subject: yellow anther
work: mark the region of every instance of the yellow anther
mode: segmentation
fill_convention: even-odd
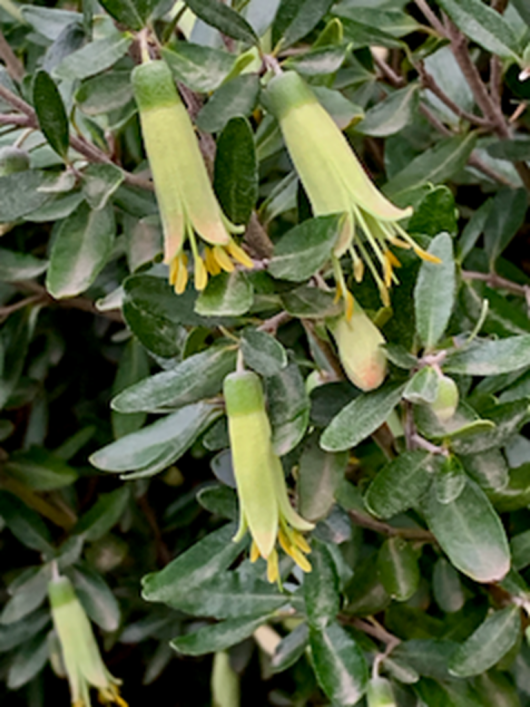
[[[175,259],[178,263],[177,268],[176,275],[174,283],[174,287],[176,294],[182,294],[185,290],[187,285],[188,279],[188,269],[187,271],[188,260],[187,256],[184,252],[179,255],[177,255]]]
[[[278,556],[277,552],[274,548],[267,559],[267,578],[270,583],[273,583],[277,581],[279,577],[279,569]]]
[[[212,248],[206,247],[204,252],[204,256],[206,268],[209,273],[213,276],[215,276],[221,273],[221,269],[214,256],[213,257]]]
[[[260,553],[257,545],[254,540],[253,542],[252,540],[250,555],[250,562],[255,563],[260,556]]]
[[[214,257],[221,269],[229,273],[233,272],[235,268],[226,251],[223,247],[219,246],[214,246],[212,250]]]
[[[436,264],[440,264],[442,262],[440,258],[436,256],[429,253],[420,247],[416,245],[413,246],[414,251],[419,257],[425,261]]]
[[[208,279],[208,275],[207,270],[203,261],[199,255],[194,258],[194,285],[196,290],[200,291],[204,290],[207,284]]]
[[[306,539],[298,532],[293,530],[292,534],[294,542],[299,549],[303,552],[307,554],[311,554],[311,549]]]
[[[232,239],[231,239],[227,247],[226,247],[230,255],[238,262],[245,267],[251,269],[254,267],[254,263],[248,254]]]

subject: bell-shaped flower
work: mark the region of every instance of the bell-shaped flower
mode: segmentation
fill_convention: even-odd
[[[343,212],[347,216],[332,254],[339,295],[344,296],[348,307],[347,289],[342,275],[337,281],[338,261],[347,252],[352,257],[354,278],[360,282],[366,265],[377,283],[384,304],[389,305],[388,289],[393,282],[398,282],[393,267],[399,267],[399,260],[389,247],[412,249],[423,259],[439,262],[437,258],[424,251],[400,226],[399,221],[411,215],[412,208],[400,209],[383,196],[369,178],[346,139],[331,117],[321,105],[309,87],[297,73],[290,71],[277,75],[270,81],[267,92],[268,106],[279,122],[287,148],[316,216]],[[379,261],[379,269],[373,262]]]
[[[90,689],[96,689],[100,704],[114,704],[120,707],[127,707],[127,703],[120,696],[118,687],[122,682],[113,677],[103,663],[89,620],[76,595],[70,580],[63,576],[55,576],[48,585],[48,593],[54,625],[62,651],[62,659],[70,687],[71,699],[73,707],[91,707]]]
[[[241,540],[248,528],[252,537],[251,560],[255,562],[260,556],[267,561],[267,575],[270,582],[279,580],[277,542],[304,572],[311,571],[311,566],[305,555],[310,552],[310,548],[302,533],[313,529],[314,525],[301,517],[294,509],[289,500],[285,479],[280,459],[274,452],[271,441],[271,429],[265,406],[263,391],[259,377],[249,370],[230,374],[225,378],[224,387],[232,461],[240,508],[240,519],[239,528],[234,540]]]
[[[134,93],[139,110],[142,135],[153,178],[164,233],[164,261],[169,267],[169,279],[178,295],[185,290],[188,279],[188,257],[183,248],[187,238],[191,248],[194,264],[194,282],[196,290],[203,290],[207,284],[208,274],[215,275],[223,271],[232,272],[237,262],[248,268],[254,267],[252,261],[245,251],[234,241],[231,234],[243,232],[244,228],[232,225],[221,210],[214,193],[189,115],[177,92],[169,67],[162,60],[145,62],[134,69],[132,75]],[[196,234],[204,241],[203,247],[199,245]]]

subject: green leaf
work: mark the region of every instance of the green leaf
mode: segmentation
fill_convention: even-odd
[[[463,350],[448,355],[443,367],[445,372],[477,376],[489,376],[512,372],[530,366],[530,335],[521,335],[499,340],[477,341]]]
[[[416,554],[410,544],[400,537],[391,537],[384,542],[379,551],[377,561],[377,566],[381,582],[390,596],[398,601],[406,601],[411,598],[418,588],[420,577],[420,573]]]
[[[82,534],[88,542],[93,542],[98,540],[108,533],[113,526],[117,524],[124,512],[130,498],[129,488],[125,485],[109,493],[100,494],[97,500],[91,508],[80,518],[73,531],[74,534]]]
[[[221,131],[232,118],[249,116],[256,107],[260,89],[260,82],[257,74],[243,74],[232,79],[225,83],[215,92],[206,105],[202,108],[197,117],[197,126],[206,132],[213,133]]]
[[[343,310],[341,304],[335,301],[335,297],[332,293],[324,291],[319,288],[303,285],[281,295],[282,303],[287,313],[294,317],[305,319],[323,319],[329,317],[338,316]]]
[[[467,455],[459,455],[463,466],[467,474],[471,476],[485,491],[502,489],[508,485],[509,476],[508,465],[502,453],[499,450],[491,449],[486,452]]]
[[[331,116],[339,128],[343,131],[351,125],[355,125],[364,117],[364,112],[362,108],[346,98],[340,91],[327,88],[326,86],[312,86],[311,89],[322,105]]]
[[[346,46],[326,46],[315,48],[298,56],[287,59],[283,64],[283,67],[294,70],[303,75],[308,76],[320,76],[334,73],[339,70],[346,57],[348,49]]]
[[[439,376],[432,366],[425,366],[414,374],[407,384],[403,394],[403,398],[414,404],[428,404],[434,402],[438,393],[439,381]]]
[[[170,646],[179,653],[184,655],[197,656],[224,650],[241,642],[253,634],[256,629],[267,621],[268,614],[257,616],[244,616],[201,628],[196,632],[175,638],[171,641]]]
[[[467,480],[465,487],[456,500],[447,504],[440,503],[434,492],[428,494],[422,506],[428,525],[455,568],[478,582],[492,582],[501,580],[508,571],[510,566],[509,546],[502,523],[482,490],[472,480]]]
[[[272,336],[263,331],[249,327],[243,331],[241,339],[241,351],[246,364],[262,376],[272,376],[278,373],[288,365],[287,353],[281,344]]]
[[[138,31],[142,29],[157,4],[157,0],[102,0],[101,4],[110,15],[120,23],[131,29]]]
[[[124,180],[124,172],[118,166],[111,164],[90,164],[83,172],[83,181],[82,188],[84,196],[90,207],[96,211],[103,209],[106,205],[110,197],[118,188]]]
[[[132,337],[130,341],[124,347],[119,363],[111,394],[115,397],[123,391],[149,375],[149,361],[145,350],[136,338]],[[113,432],[116,439],[141,428],[145,422],[146,414],[140,413],[122,414],[112,409],[111,417]]]
[[[463,168],[475,146],[476,136],[473,132],[465,136],[458,136],[444,139],[440,141],[432,148],[422,153],[389,181],[384,188],[384,192],[393,199],[400,195],[418,188],[428,182],[435,184],[443,183],[449,179],[457,172]]]
[[[163,409],[181,407],[205,398],[210,398],[221,392],[224,377],[235,369],[236,353],[232,347],[220,346],[212,346],[204,351],[187,358],[175,367],[144,379],[126,389],[113,399],[111,404],[114,410],[123,413],[129,413],[141,411],[152,412]]]
[[[488,154],[497,159],[501,159],[516,162],[522,160],[527,161],[530,157],[530,141],[521,137],[517,137],[513,139],[504,139],[497,142],[493,143],[486,148]]]
[[[522,509],[530,505],[530,464],[523,464],[511,470],[510,469],[508,484],[502,488],[497,489],[494,491],[489,491],[488,495],[495,507],[500,512],[504,512]]]
[[[198,587],[214,579],[223,572],[227,570],[241,552],[245,544],[244,542],[235,543],[231,541],[236,531],[236,525],[232,523],[226,525],[211,533],[173,560],[161,571],[149,574],[142,578],[142,596],[147,601],[168,603],[178,603],[180,598],[185,602],[188,597]]]
[[[506,188],[498,191],[494,198],[484,229],[484,244],[489,260],[490,270],[494,269],[495,262],[511,241],[525,221],[526,213],[528,206],[526,189],[516,189]]]
[[[92,621],[106,631],[114,631],[118,628],[120,621],[120,608],[116,599],[102,576],[87,566],[78,565],[69,571],[79,599]]]
[[[207,428],[221,412],[208,403],[198,403],[181,408],[173,414],[158,420],[139,431],[125,436],[92,454],[90,460],[93,465],[105,471],[116,472],[124,472],[134,469],[141,469],[155,462],[163,455],[167,455],[174,461],[180,457],[193,443],[198,436]]]
[[[306,36],[321,20],[331,7],[333,0],[281,0],[272,28],[272,41],[274,46],[281,41],[282,48],[286,48]]]
[[[51,537],[47,528],[40,516],[34,511],[29,508],[13,494],[4,491],[0,491],[0,516],[16,538],[25,546],[43,553],[49,553],[53,552],[50,544]]]
[[[312,661],[317,679],[328,698],[341,707],[347,707],[355,705],[360,699],[366,690],[368,680],[367,667],[363,654],[352,637],[337,623],[333,623],[321,630],[311,628],[309,633]]]
[[[7,685],[9,689],[16,690],[30,681],[40,672],[48,660],[49,656],[49,651],[48,638],[46,634],[40,634],[35,637],[23,645],[15,655],[9,667],[7,678]]]
[[[457,453],[466,455],[484,452],[507,444],[514,436],[523,424],[528,421],[530,412],[530,405],[527,399],[497,405],[483,412],[484,416],[494,424],[494,429],[471,436],[466,435],[459,438],[453,438],[452,447]]]
[[[33,86],[33,100],[40,128],[52,148],[65,160],[69,145],[69,124],[62,98],[54,81],[46,71],[40,69],[34,77]]]
[[[12,281],[32,279],[45,272],[48,266],[48,262],[37,258],[29,254],[12,251],[4,248],[0,248],[0,281],[4,281],[8,282]]]
[[[510,541],[510,545],[512,557],[512,565],[517,570],[525,569],[530,563],[530,530],[527,530],[512,537]]]
[[[48,608],[36,611],[17,622],[6,626],[0,625],[0,653],[6,652],[22,644],[30,639],[43,629],[50,621],[50,613]]]
[[[60,226],[52,248],[46,282],[46,286],[51,295],[58,299],[74,296],[88,289],[107,262],[113,247],[115,236],[115,224],[113,210],[109,207],[95,212],[84,201]]]
[[[466,477],[462,465],[456,456],[449,455],[438,468],[435,475],[432,490],[441,504],[451,503],[456,500],[463,490],[466,484]]]
[[[0,619],[1,624],[9,625],[20,620],[38,608],[43,602],[47,595],[47,589],[50,578],[49,568],[46,566],[38,567],[28,569],[12,583],[9,588],[9,592],[12,596],[4,606]]]
[[[20,450],[15,451],[4,465],[4,469],[9,475],[29,487],[39,491],[49,491],[73,484],[79,476],[74,469],[52,453],[43,448],[32,447],[26,451]]]
[[[217,147],[214,172],[214,188],[224,212],[234,224],[247,224],[254,209],[258,198],[258,169],[253,132],[247,119],[243,117],[234,117],[228,122],[217,141]]]
[[[300,459],[297,480],[297,493],[299,510],[302,516],[311,521],[319,520],[327,515],[335,501],[335,494],[339,484],[343,477],[348,461],[348,456],[347,452],[331,453],[323,451],[318,444],[318,433],[314,433],[305,441]]]
[[[75,101],[84,113],[91,116],[98,115],[122,108],[133,99],[133,93],[129,70],[117,70],[104,73],[84,81],[75,93]]]
[[[454,197],[450,189],[444,186],[438,186],[428,192],[417,207],[416,207],[407,227],[409,233],[416,233],[434,237],[444,231],[452,235],[458,234],[457,215]]]
[[[427,489],[431,482],[430,455],[426,451],[416,450],[402,453],[380,470],[368,488],[364,500],[369,511],[380,518],[387,519],[416,505],[423,494]]]
[[[502,15],[479,0],[438,0],[439,5],[466,36],[486,50],[503,58],[516,60],[520,49],[518,40],[511,27]]]
[[[20,378],[24,365],[30,339],[33,329],[35,318],[29,306],[22,311],[12,314],[0,330],[0,409],[4,407],[14,390]]]
[[[281,641],[277,646],[271,660],[271,668],[274,673],[279,673],[289,668],[297,662],[304,653],[307,647],[309,639],[308,627],[306,623],[301,623],[285,637]]]
[[[322,435],[320,445],[324,450],[332,452],[343,451],[354,447],[378,429],[386,420],[401,398],[405,386],[398,384],[387,384],[379,390],[365,394],[359,396],[341,410],[333,419]]]
[[[415,31],[419,30],[419,24],[408,14],[398,9],[390,9],[392,2],[386,4],[387,7],[357,6],[357,3],[344,3],[336,5],[333,9],[334,14],[336,14],[340,17],[353,20],[358,23],[372,27],[388,33],[396,37],[400,37]]]
[[[278,610],[288,602],[289,596],[279,592],[277,586],[273,585],[249,572],[220,572],[214,577],[194,587],[192,591],[185,593],[178,591],[166,602],[169,606],[192,615],[206,616],[218,619],[236,619],[242,616],[253,616],[266,614]]]
[[[317,217],[306,221],[287,232],[279,241],[275,247],[273,256],[270,261],[268,269],[270,273],[274,277],[296,282],[302,282],[312,276],[330,259],[332,250],[339,234],[342,219],[342,215],[330,215]]]
[[[230,520],[236,520],[238,516],[238,505],[236,493],[230,488],[222,484],[216,484],[200,489],[197,495],[197,500],[200,505],[211,513]]]
[[[127,53],[132,42],[132,37],[127,33],[116,33],[94,41],[67,56],[54,70],[54,75],[58,78],[71,80],[88,78],[110,68]]]
[[[305,434],[309,420],[309,401],[302,376],[296,363],[290,362],[288,366],[273,376],[269,377],[265,380],[265,385],[268,404],[268,410],[272,428],[272,442],[275,453],[279,456],[283,456],[296,447]]]
[[[385,137],[397,133],[410,123],[417,110],[419,96],[418,87],[413,84],[402,89],[396,91],[367,111],[363,120],[355,126],[355,131],[365,135],[377,137]]]
[[[21,7],[21,12],[24,20],[40,34],[46,38],[53,41],[57,39],[67,26],[73,23],[80,23],[82,19],[82,14],[71,11],[39,6],[25,5]]]
[[[52,198],[50,194],[39,190],[45,181],[45,173],[35,170],[27,170],[0,177],[0,223],[10,223],[23,217],[41,207]]]
[[[457,650],[450,661],[449,669],[452,674],[458,677],[468,677],[481,674],[492,667],[514,646],[519,636],[521,629],[520,609],[516,606],[511,606],[495,612],[487,618]]]
[[[201,93],[208,93],[217,89],[225,79],[231,71],[234,63],[234,56],[225,51],[187,42],[179,41],[173,45],[172,49],[162,48],[161,53],[163,58],[169,66],[175,78],[186,85],[192,90]]]
[[[327,626],[334,622],[339,611],[340,606],[339,585],[339,579],[333,556],[325,543],[314,539],[312,543],[311,563],[312,571],[305,576],[303,585],[304,597],[308,621],[311,628],[322,630]]]
[[[218,0],[186,0],[186,3],[195,14],[208,25],[216,28],[223,34],[251,45],[258,44],[259,40],[254,31],[247,21],[239,14]]]
[[[465,599],[463,588],[458,574],[452,566],[445,558],[441,557],[437,561],[434,567],[432,582],[433,594],[436,601],[441,610],[447,613],[454,613],[460,611],[464,605]]]
[[[196,302],[195,309],[196,313],[203,316],[214,317],[240,316],[246,313],[252,305],[254,296],[252,284],[245,273],[235,269],[232,273],[224,272],[209,279],[206,289],[200,294]]]
[[[427,251],[442,261],[438,264],[426,261],[422,262],[414,291],[414,299],[417,331],[427,350],[432,350],[443,335],[447,326],[453,307],[456,287],[455,270],[451,237],[445,233],[441,233],[433,239]]]

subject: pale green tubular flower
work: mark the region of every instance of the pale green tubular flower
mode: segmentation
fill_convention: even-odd
[[[215,275],[224,270],[230,272],[234,270],[233,259],[248,268],[254,267],[252,261],[242,248],[232,239],[230,233],[241,233],[244,228],[232,225],[222,211],[214,194],[191,121],[177,91],[169,68],[162,60],[146,61],[132,71],[132,82],[136,101],[138,105],[143,139],[151,170],[164,233],[164,261],[170,268],[170,281],[179,295],[184,291],[188,280],[187,256],[183,249],[187,237],[189,241],[194,259],[194,277],[196,289],[201,290],[207,285],[208,273]],[[195,233],[207,244],[201,252]]]
[[[397,280],[392,267],[399,267],[399,262],[388,246],[411,248],[421,257],[430,260],[435,258],[419,247],[397,222],[411,215],[412,208],[400,209],[386,199],[369,178],[343,134],[304,81],[297,73],[290,71],[274,77],[269,84],[267,94],[269,107],[279,122],[287,148],[316,216],[338,213],[346,214],[343,226],[333,252],[333,262],[338,295],[345,298],[347,316],[351,317],[352,303],[338,261],[343,254],[350,253],[355,278],[358,282],[363,278],[365,263],[374,277],[385,305],[389,304],[388,287]],[[373,259],[374,255],[381,268],[376,268]]]
[[[120,696],[118,687],[122,682],[113,677],[103,663],[89,620],[76,595],[70,580],[63,576],[57,576],[48,584],[48,593],[54,625],[61,646],[63,662],[69,683],[72,703],[73,707],[91,707],[90,688],[97,690],[99,702],[103,704],[115,704],[119,707],[127,707],[127,703]]]
[[[273,450],[271,442],[271,429],[265,406],[263,391],[259,377],[249,370],[227,375],[223,387],[228,418],[229,438],[240,509],[240,519],[239,528],[234,540],[241,540],[248,528],[252,537],[251,561],[255,561],[260,556],[267,561],[267,574],[269,581],[275,582],[279,577],[276,541],[304,572],[310,571],[311,566],[304,554],[311,551],[302,533],[313,529],[314,525],[301,517],[290,504],[281,462]]]

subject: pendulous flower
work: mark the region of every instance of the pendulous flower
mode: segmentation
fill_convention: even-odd
[[[249,269],[253,267],[252,260],[234,240],[230,234],[241,233],[245,228],[232,225],[222,211],[214,194],[191,121],[177,91],[169,67],[161,60],[150,60],[134,68],[132,75],[132,82],[139,113],[144,144],[151,168],[164,233],[164,262],[170,267],[169,279],[178,295],[185,290],[188,279],[188,257],[183,248],[187,237],[190,244],[194,263],[194,282],[196,290],[204,290],[210,275],[234,271],[236,261]],[[205,242],[201,250],[195,234]]]
[[[267,94],[269,107],[279,122],[287,148],[316,216],[343,212],[346,217],[332,255],[338,295],[345,298],[347,315],[351,317],[351,303],[338,260],[347,252],[351,256],[355,281],[361,282],[366,264],[379,289],[383,303],[389,305],[389,287],[398,280],[393,270],[401,264],[389,246],[412,249],[422,258],[434,262],[440,261],[422,249],[397,222],[411,215],[412,208],[400,209],[386,199],[369,178],[346,139],[331,117],[321,105],[309,87],[297,73],[290,71],[275,76],[269,83]],[[375,266],[374,259],[379,262],[379,269]]]
[[[311,566],[305,555],[311,551],[302,533],[313,529],[314,525],[301,517],[290,504],[281,462],[272,447],[270,423],[266,412],[263,391],[259,377],[249,370],[229,374],[225,379],[223,388],[228,418],[228,425],[232,460],[240,508],[240,519],[239,528],[234,540],[239,541],[248,529],[252,537],[251,562],[261,557],[267,561],[267,576],[270,582],[278,581],[279,577],[277,542],[305,573],[311,570]]]
[[[72,703],[73,707],[91,707],[90,688],[97,689],[99,702],[103,704],[114,704],[120,707],[127,707],[127,703],[120,696],[118,687],[122,682],[113,677],[103,663],[89,620],[76,595],[70,580],[63,576],[56,576],[48,583],[48,593],[54,625],[61,646],[63,662],[69,683]]]

